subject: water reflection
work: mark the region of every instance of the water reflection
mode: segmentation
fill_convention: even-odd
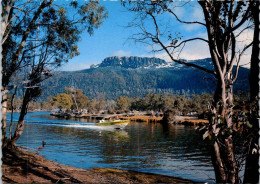
[[[155,123],[131,123],[123,130],[105,130],[89,128],[88,122],[70,121],[66,121],[54,119],[46,113],[31,113],[28,117],[24,132],[18,144],[36,149],[40,145],[43,139],[47,143],[41,153],[45,157],[58,162],[64,164],[87,169],[93,167],[109,167],[134,170],[181,177],[204,182],[213,182],[210,178],[214,178],[214,175],[209,154],[199,134],[191,127],[162,125]],[[76,125],[88,125],[86,126],[66,126],[68,123]],[[35,124],[34,120],[40,122]]]

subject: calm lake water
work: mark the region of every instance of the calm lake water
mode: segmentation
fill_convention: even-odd
[[[95,167],[110,168],[114,168],[160,174],[188,179],[203,182],[214,182],[214,174],[213,169],[208,151],[205,147],[200,134],[192,127],[187,127],[178,125],[166,126],[154,123],[144,123],[134,122],[129,124],[122,130],[108,130],[94,125],[94,123],[84,121],[62,120],[49,116],[49,112],[35,112],[27,114],[24,132],[16,144],[23,146],[36,149],[41,146],[43,139],[47,144],[39,153],[46,158],[57,162],[66,165],[87,169]],[[14,119],[18,120],[18,114],[14,113]],[[10,113],[7,118],[10,119]]]

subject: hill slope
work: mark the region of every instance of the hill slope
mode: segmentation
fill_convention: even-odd
[[[67,72],[56,72],[53,77],[43,82],[44,93],[42,98],[64,92],[64,88],[73,86],[80,89],[90,98],[95,98],[102,93],[108,99],[114,99],[119,96],[128,96],[132,97],[137,96],[142,96],[148,93],[173,93],[177,94],[210,92],[214,91],[215,79],[207,73],[188,67],[172,63],[168,63],[163,60],[155,58],[151,58],[129,57],[108,57],[101,64],[93,66],[89,69],[79,71]],[[240,68],[238,79],[235,85],[235,90],[249,90],[248,78],[249,70],[245,68]],[[189,61],[211,69],[211,58],[201,60]]]

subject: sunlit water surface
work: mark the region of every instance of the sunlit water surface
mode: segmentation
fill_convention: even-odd
[[[198,132],[192,127],[187,127],[178,125],[172,126],[163,126],[157,123],[144,123],[134,122],[129,124],[122,130],[107,129],[97,126],[92,122],[87,122],[87,120],[60,120],[54,117],[49,116],[50,112],[35,112],[27,114],[24,132],[16,144],[35,149],[41,146],[43,139],[47,144],[39,153],[46,158],[57,162],[66,165],[87,169],[95,167],[125,169],[160,174],[188,179],[195,181],[206,182],[214,182],[214,174],[208,151]],[[18,114],[14,113],[14,120],[18,120]],[[7,118],[10,120],[10,113]]]

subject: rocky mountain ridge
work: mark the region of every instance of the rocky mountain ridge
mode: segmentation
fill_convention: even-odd
[[[160,66],[164,66],[168,64],[165,60],[157,58],[151,57],[152,58],[146,57],[142,57],[132,56],[128,57],[124,56],[123,57],[115,56],[105,58],[100,64],[95,65],[91,65],[91,68],[106,67],[118,67],[135,69],[138,68],[144,68],[148,67],[152,68],[153,67],[155,68]]]
[[[173,67],[177,69],[179,69],[186,66],[179,64],[175,62],[167,62],[164,60],[159,58],[151,57],[145,57],[131,56],[129,57],[125,56],[121,57],[117,56],[112,56],[104,59],[100,64],[93,65],[92,64],[90,68],[95,68],[114,67],[119,67],[128,69],[147,68],[162,68]],[[204,58],[206,59],[193,60],[189,60],[181,59],[181,61],[184,61],[189,63],[193,63],[203,67],[213,69],[212,61],[211,58]]]

